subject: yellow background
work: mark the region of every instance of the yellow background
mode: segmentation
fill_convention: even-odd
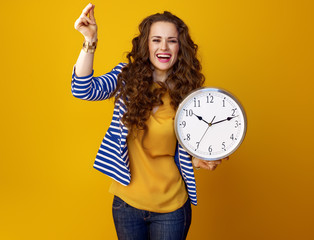
[[[244,0],[240,1],[216,0],[129,1],[95,0],[95,14],[99,29],[99,42],[94,65],[96,76],[107,72],[120,61],[125,61],[125,52],[130,50],[131,40],[137,33],[137,27],[141,20],[148,15],[165,10],[169,10],[183,19],[189,26],[193,39],[199,46],[199,56],[202,63],[207,85],[225,88],[235,94],[245,106],[249,123],[246,139],[236,153],[213,172],[201,170],[196,173],[199,206],[193,208],[193,219],[188,239],[213,239],[217,240],[242,239],[314,239],[313,217],[314,185],[313,141],[314,137],[313,66],[314,60],[313,41],[313,0]],[[72,26],[88,1],[1,1],[1,95],[1,119],[0,184],[1,188],[0,209],[0,239],[116,239],[111,213],[112,196],[107,191],[112,180],[92,168],[96,153],[110,121],[114,102],[89,102],[76,99],[71,95],[70,86],[72,68],[79,54],[83,38]]]

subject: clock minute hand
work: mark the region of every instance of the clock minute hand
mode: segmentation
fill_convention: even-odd
[[[225,119],[212,123],[211,125],[217,124],[225,121],[229,121],[234,118],[239,116],[235,116],[233,117],[229,117]]]

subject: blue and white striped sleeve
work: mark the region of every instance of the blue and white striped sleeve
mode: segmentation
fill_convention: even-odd
[[[101,76],[97,77],[93,77],[94,71],[89,75],[82,77],[76,76],[75,71],[75,65],[74,67],[72,75],[71,89],[73,96],[74,96],[80,99],[92,101],[104,100],[109,98],[111,94],[116,88],[118,75],[122,70],[122,68],[127,64],[123,63],[119,63],[116,67],[112,69],[112,71]]]

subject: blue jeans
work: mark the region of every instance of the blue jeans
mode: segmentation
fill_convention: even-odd
[[[182,207],[172,212],[166,213],[159,213],[142,210],[133,207],[129,205],[117,196],[114,196],[112,208],[114,223],[119,240],[185,240],[191,223],[191,206],[189,198],[187,201]]]

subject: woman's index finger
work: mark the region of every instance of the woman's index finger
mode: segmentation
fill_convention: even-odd
[[[83,8],[82,15],[88,16],[87,15],[90,11],[93,6],[90,2],[84,9]]]

